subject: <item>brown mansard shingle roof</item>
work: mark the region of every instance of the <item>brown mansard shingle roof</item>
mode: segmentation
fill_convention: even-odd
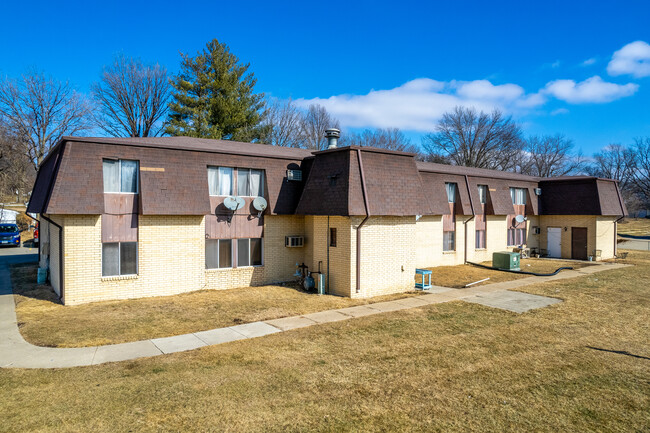
[[[487,185],[489,190],[491,214],[508,215],[513,213],[509,187],[527,188],[530,214],[563,214],[621,215],[628,213],[620,203],[618,188],[614,181],[585,176],[573,177],[543,178],[498,171],[415,161],[413,154],[366,147],[346,147],[318,152],[260,144],[184,137],[132,138],[65,137],[48,155],[41,165],[28,208],[28,212],[62,214],[100,214],[104,212],[102,158],[136,159],[140,161],[140,213],[154,215],[202,215],[210,212],[207,184],[206,165],[217,165],[264,169],[266,174],[265,193],[271,214],[366,215],[357,154],[361,154],[365,172],[369,213],[373,215],[440,215],[449,213],[444,184],[451,181],[458,184],[460,210],[467,215],[480,208],[477,185]],[[286,169],[303,169],[303,182],[289,182],[286,178]],[[329,180],[336,174],[338,187],[333,189]],[[535,187],[542,187],[542,196],[535,196]]]

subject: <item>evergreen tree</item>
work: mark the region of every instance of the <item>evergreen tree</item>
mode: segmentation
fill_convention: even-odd
[[[227,45],[221,43],[215,38],[194,58],[182,53],[181,71],[171,82],[175,90],[172,101],[169,106],[170,111],[165,132],[172,136],[182,135],[195,137],[247,141],[254,141],[263,135],[263,128],[260,124],[264,105],[264,94],[254,94],[253,90],[256,80],[253,73],[247,73],[250,64],[240,64],[238,58],[231,53]]]

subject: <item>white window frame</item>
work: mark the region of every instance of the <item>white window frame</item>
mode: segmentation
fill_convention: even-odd
[[[488,186],[486,185],[478,185],[478,189],[479,199],[480,204],[486,204],[487,202]],[[483,194],[480,192],[483,191]]]
[[[455,183],[450,182],[446,182],[445,185],[448,201],[448,203],[456,203],[457,188],[457,184]],[[449,188],[452,187],[453,189],[453,198],[450,199],[450,193]]]
[[[237,268],[261,267],[265,266],[264,265],[264,237],[258,238],[240,238],[236,239],[237,243]],[[261,264],[256,265],[252,264],[251,239],[260,239],[261,247]],[[239,240],[248,240],[248,255],[249,265],[240,266],[238,262],[239,260]]]
[[[237,195],[244,197],[258,197],[254,195],[250,195],[251,184],[252,178],[252,171],[256,171],[260,172],[260,192],[259,196],[264,196],[264,180],[265,170],[260,169],[242,168],[237,168]],[[240,191],[239,178],[239,172],[247,172],[248,182],[249,191],[246,192],[249,194],[244,194]]]
[[[134,195],[139,194],[139,177],[140,169],[139,160],[119,159],[114,159],[104,158],[102,161],[102,170],[105,169],[103,165],[104,161],[118,161],[118,182],[120,186],[120,191],[105,191],[106,186],[104,184],[104,194],[132,194]],[[121,191],[122,181],[122,161],[135,162],[137,166],[136,173],[136,192],[125,192]]]
[[[214,239],[206,238],[205,240],[206,244],[204,244],[204,248],[208,241],[216,241],[216,259],[217,267],[207,267],[207,263],[205,270],[210,270],[233,269],[235,267],[234,244],[235,239]],[[227,267],[219,267],[220,259],[220,247],[219,243],[222,241],[231,241],[230,255],[231,253],[231,266]]]
[[[234,167],[222,166],[207,166],[208,182],[209,195],[213,197],[220,197],[233,196],[235,189],[234,184],[235,186],[236,170]],[[230,180],[230,194],[219,194],[220,187],[219,180],[220,182],[219,169],[231,169]],[[210,176],[209,174],[210,170],[214,170],[218,173],[216,174],[217,180],[216,190],[217,194],[212,194],[210,191]]]
[[[527,203],[526,194],[526,190],[525,188],[521,188],[511,187],[510,190],[511,197],[513,205],[526,205]]]
[[[139,241],[119,241],[117,242],[102,242],[101,256],[102,274],[102,278],[118,277],[131,276],[139,276]],[[136,265],[136,274],[121,274],[121,243],[135,243],[136,245],[136,259],[135,257]],[[118,258],[117,262],[118,266],[118,273],[113,275],[103,275],[103,256],[104,258],[103,249],[103,244],[118,244]]]

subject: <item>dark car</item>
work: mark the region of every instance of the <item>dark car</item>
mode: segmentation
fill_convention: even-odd
[[[20,230],[16,224],[8,223],[2,223],[0,226],[0,245],[9,245],[19,247],[21,240]]]

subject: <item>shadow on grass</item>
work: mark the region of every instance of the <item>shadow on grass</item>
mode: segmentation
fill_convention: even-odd
[[[606,349],[589,346],[586,346],[587,348],[599,351],[607,352],[624,355],[636,358],[650,360],[650,357],[632,354],[626,351],[616,350]]]
[[[53,303],[61,305],[61,301],[49,284],[37,284],[37,272],[38,266],[34,263],[11,264],[11,276],[13,293],[25,297]]]

